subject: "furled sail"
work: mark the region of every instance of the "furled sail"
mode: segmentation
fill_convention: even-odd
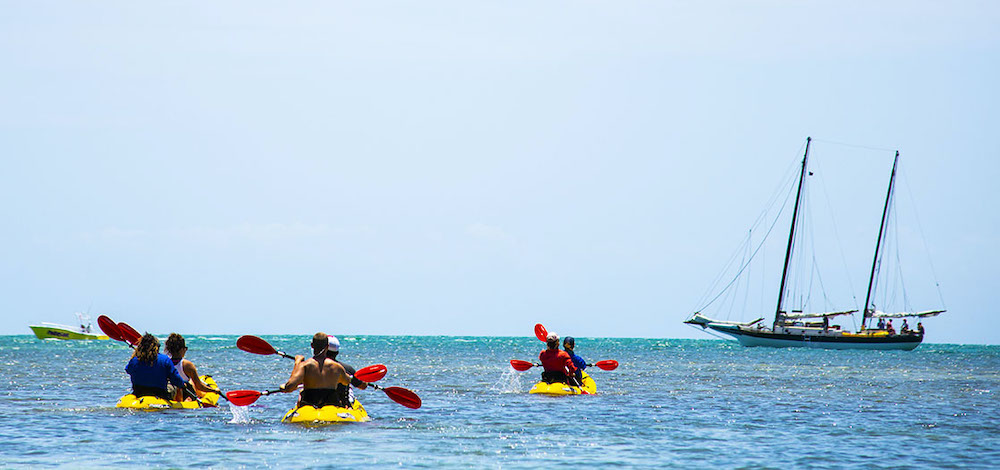
[[[756,323],[763,321],[763,317],[757,319],[750,322],[741,322],[717,320],[706,317],[699,312],[697,312],[688,320],[685,323],[703,326],[703,327],[709,324],[741,326],[750,326]]]
[[[814,318],[833,317],[842,315],[846,315],[853,314],[859,310],[855,309],[853,310],[833,312],[813,313],[782,313],[782,317],[785,319],[803,319]]]
[[[946,311],[947,310],[931,310],[919,312],[903,312],[889,313],[878,311],[877,310],[870,316],[876,318],[896,318],[913,317],[924,318],[936,316]]]

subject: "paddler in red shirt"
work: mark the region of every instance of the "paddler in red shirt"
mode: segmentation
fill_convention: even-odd
[[[568,353],[559,349],[559,337],[554,333],[549,333],[546,338],[547,349],[543,350],[539,355],[539,359],[544,369],[542,373],[542,380],[548,383],[560,382],[579,386],[574,377],[576,369],[571,357]]]

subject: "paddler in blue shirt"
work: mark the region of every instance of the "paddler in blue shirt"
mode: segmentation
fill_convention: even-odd
[[[583,381],[582,376],[582,372],[587,366],[586,361],[574,352],[575,344],[575,339],[570,336],[564,337],[563,344],[564,350],[568,353],[576,368],[575,376],[577,380],[577,383],[582,385]]]
[[[168,400],[172,399],[167,389],[168,382],[179,388],[189,385],[182,378],[169,357],[165,354],[160,353],[160,343],[153,335],[146,333],[141,338],[130,360],[124,369],[130,376],[133,389],[133,393],[136,397],[149,396],[155,396]]]

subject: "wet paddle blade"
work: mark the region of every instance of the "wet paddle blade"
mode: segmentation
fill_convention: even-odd
[[[226,393],[225,395],[229,402],[237,406],[246,406],[255,402],[262,394],[261,392],[250,390],[234,390]]]
[[[387,367],[381,364],[377,364],[362,368],[355,373],[355,378],[356,378],[364,382],[375,382],[382,379],[387,373]]]
[[[408,408],[417,409],[421,407],[422,403],[421,399],[413,392],[407,389],[400,387],[390,387],[382,389],[388,396],[392,400]]]
[[[529,362],[521,360],[515,360],[510,360],[511,367],[518,371],[526,371],[533,367],[533,364]]]
[[[250,335],[243,335],[237,341],[237,347],[241,350],[255,354],[264,355],[269,355],[276,354],[277,350],[266,341],[258,337]]]
[[[603,370],[607,370],[609,371],[614,370],[618,367],[619,363],[615,360],[602,360],[595,363],[596,366]]]
[[[100,329],[110,338],[117,341],[125,341],[125,340],[118,326],[115,322],[105,315],[100,315],[97,320]]]
[[[535,335],[541,342],[546,342],[547,337],[548,333],[546,329],[541,323],[535,325],[534,330]]]
[[[125,341],[134,346],[138,344],[140,340],[142,335],[140,334],[133,328],[125,322],[119,322],[118,326]]]

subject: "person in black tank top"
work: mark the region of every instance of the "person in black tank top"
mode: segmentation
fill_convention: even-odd
[[[329,344],[326,356],[342,365],[346,371],[351,377],[351,383],[354,387],[362,390],[367,388],[367,384],[354,377],[356,371],[353,367],[336,359],[339,353],[339,340],[334,336],[328,335]],[[340,404],[335,406],[350,407],[354,404],[351,402],[349,386],[343,385],[339,385],[336,390],[337,394],[337,399]]]

